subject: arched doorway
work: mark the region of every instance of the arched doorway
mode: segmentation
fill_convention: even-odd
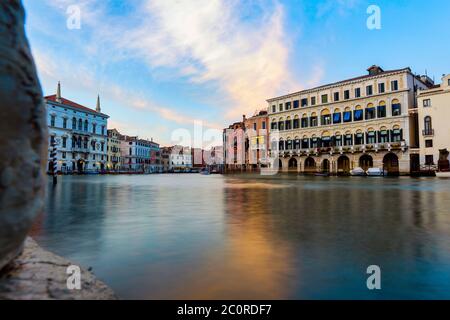
[[[312,157],[308,157],[305,161],[305,164],[304,169],[306,173],[312,173],[316,171],[316,165],[315,161]]]
[[[388,153],[383,159],[383,167],[388,173],[388,175],[399,175],[399,160],[397,156],[393,153]]]
[[[348,157],[346,156],[342,156],[338,158],[338,174],[344,175],[348,175],[350,172],[350,161]]]
[[[373,167],[373,159],[370,155],[364,154],[366,155],[362,155],[359,160],[359,166],[365,171],[369,170],[368,169]]]
[[[330,171],[330,161],[328,159],[324,159],[322,162],[322,173],[329,173]]]
[[[288,163],[289,171],[297,171],[297,160],[295,158],[291,158]]]
[[[77,161],[77,169],[78,173],[83,173],[84,169],[84,161],[80,159],[80,160]]]

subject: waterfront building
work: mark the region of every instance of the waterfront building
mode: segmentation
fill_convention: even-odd
[[[322,172],[336,174],[348,174],[353,168],[360,167],[366,170],[371,167],[383,168],[391,174],[409,174],[411,170],[410,148],[418,146],[417,131],[417,118],[412,111],[416,109],[416,92],[420,89],[427,89],[431,84],[428,78],[413,75],[410,68],[386,71],[375,65],[367,70],[368,74],[354,78],[273,98],[267,100],[270,123],[270,156],[277,156],[280,170],[307,173]],[[280,138],[273,138],[276,134]]]
[[[48,167],[51,172],[51,161],[50,157],[51,145],[55,141],[57,145],[57,171],[64,173],[81,173],[95,171],[100,171],[106,169],[107,155],[107,123],[109,116],[101,112],[100,97],[97,98],[97,105],[95,110],[61,97],[61,86],[59,82],[56,95],[45,96],[45,102],[47,113],[47,122],[49,134]]]
[[[134,172],[151,173],[160,172],[161,168],[160,163],[160,150],[159,145],[151,140],[141,139],[136,136],[122,136],[120,143],[120,149],[122,161],[122,169]]]
[[[449,170],[449,165],[448,158],[450,147],[450,127],[448,122],[450,118],[450,74],[443,76],[441,84],[426,90],[422,90],[418,91],[418,112],[419,128],[418,132],[420,137],[420,163],[422,170],[426,170],[430,169]]]
[[[170,168],[170,155],[172,151],[172,148],[170,147],[162,147],[161,150],[161,162],[162,172],[165,173],[169,172]]]
[[[192,163],[192,167],[198,169],[204,168],[206,167],[205,156],[205,152],[203,149],[199,148],[191,148],[191,155]]]
[[[108,135],[107,144],[107,169],[113,171],[119,171],[122,163],[121,158],[120,146],[121,144],[120,140],[122,136],[117,129],[111,129],[107,131]]]
[[[267,160],[269,146],[269,142],[268,138],[269,134],[268,127],[268,114],[266,110],[263,110],[255,113],[252,117],[244,119],[244,124],[246,136],[245,141],[245,169],[250,171],[266,167],[268,159]]]
[[[245,155],[248,148],[245,144],[245,122],[247,116],[243,115],[243,120],[232,124],[227,128],[223,129],[223,145],[224,167],[224,172],[245,171]]]
[[[191,148],[175,145],[177,146],[170,147],[169,164],[169,172],[176,171],[174,172],[180,171],[182,172],[191,170],[193,162],[191,152]]]

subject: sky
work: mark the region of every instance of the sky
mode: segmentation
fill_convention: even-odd
[[[44,95],[55,94],[58,80],[62,87],[62,97],[95,109],[97,94],[101,97],[102,111],[110,116],[108,127],[118,129],[124,134],[153,139],[163,145],[188,144],[185,135],[200,135],[206,144],[221,145],[219,130],[242,119],[242,115],[252,116],[257,110],[267,109],[266,99],[316,86],[366,74],[366,69],[373,64],[381,65],[385,70],[410,67],[414,73],[427,74],[439,83],[442,75],[450,73],[450,29],[447,24],[450,1],[444,0],[285,0],[121,0],[23,0],[27,16],[26,29],[37,67]],[[380,29],[369,29],[367,23],[373,12],[366,12],[372,4],[380,9]]]

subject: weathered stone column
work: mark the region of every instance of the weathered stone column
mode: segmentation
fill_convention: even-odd
[[[24,11],[20,0],[1,0],[0,5],[0,270],[21,252],[24,240],[34,219],[41,209],[43,204],[44,172],[47,144],[47,134],[45,120],[45,112],[41,89],[34,64],[24,30]]]

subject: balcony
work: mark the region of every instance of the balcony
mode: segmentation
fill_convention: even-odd
[[[424,129],[422,132],[423,136],[434,136],[434,129]]]

